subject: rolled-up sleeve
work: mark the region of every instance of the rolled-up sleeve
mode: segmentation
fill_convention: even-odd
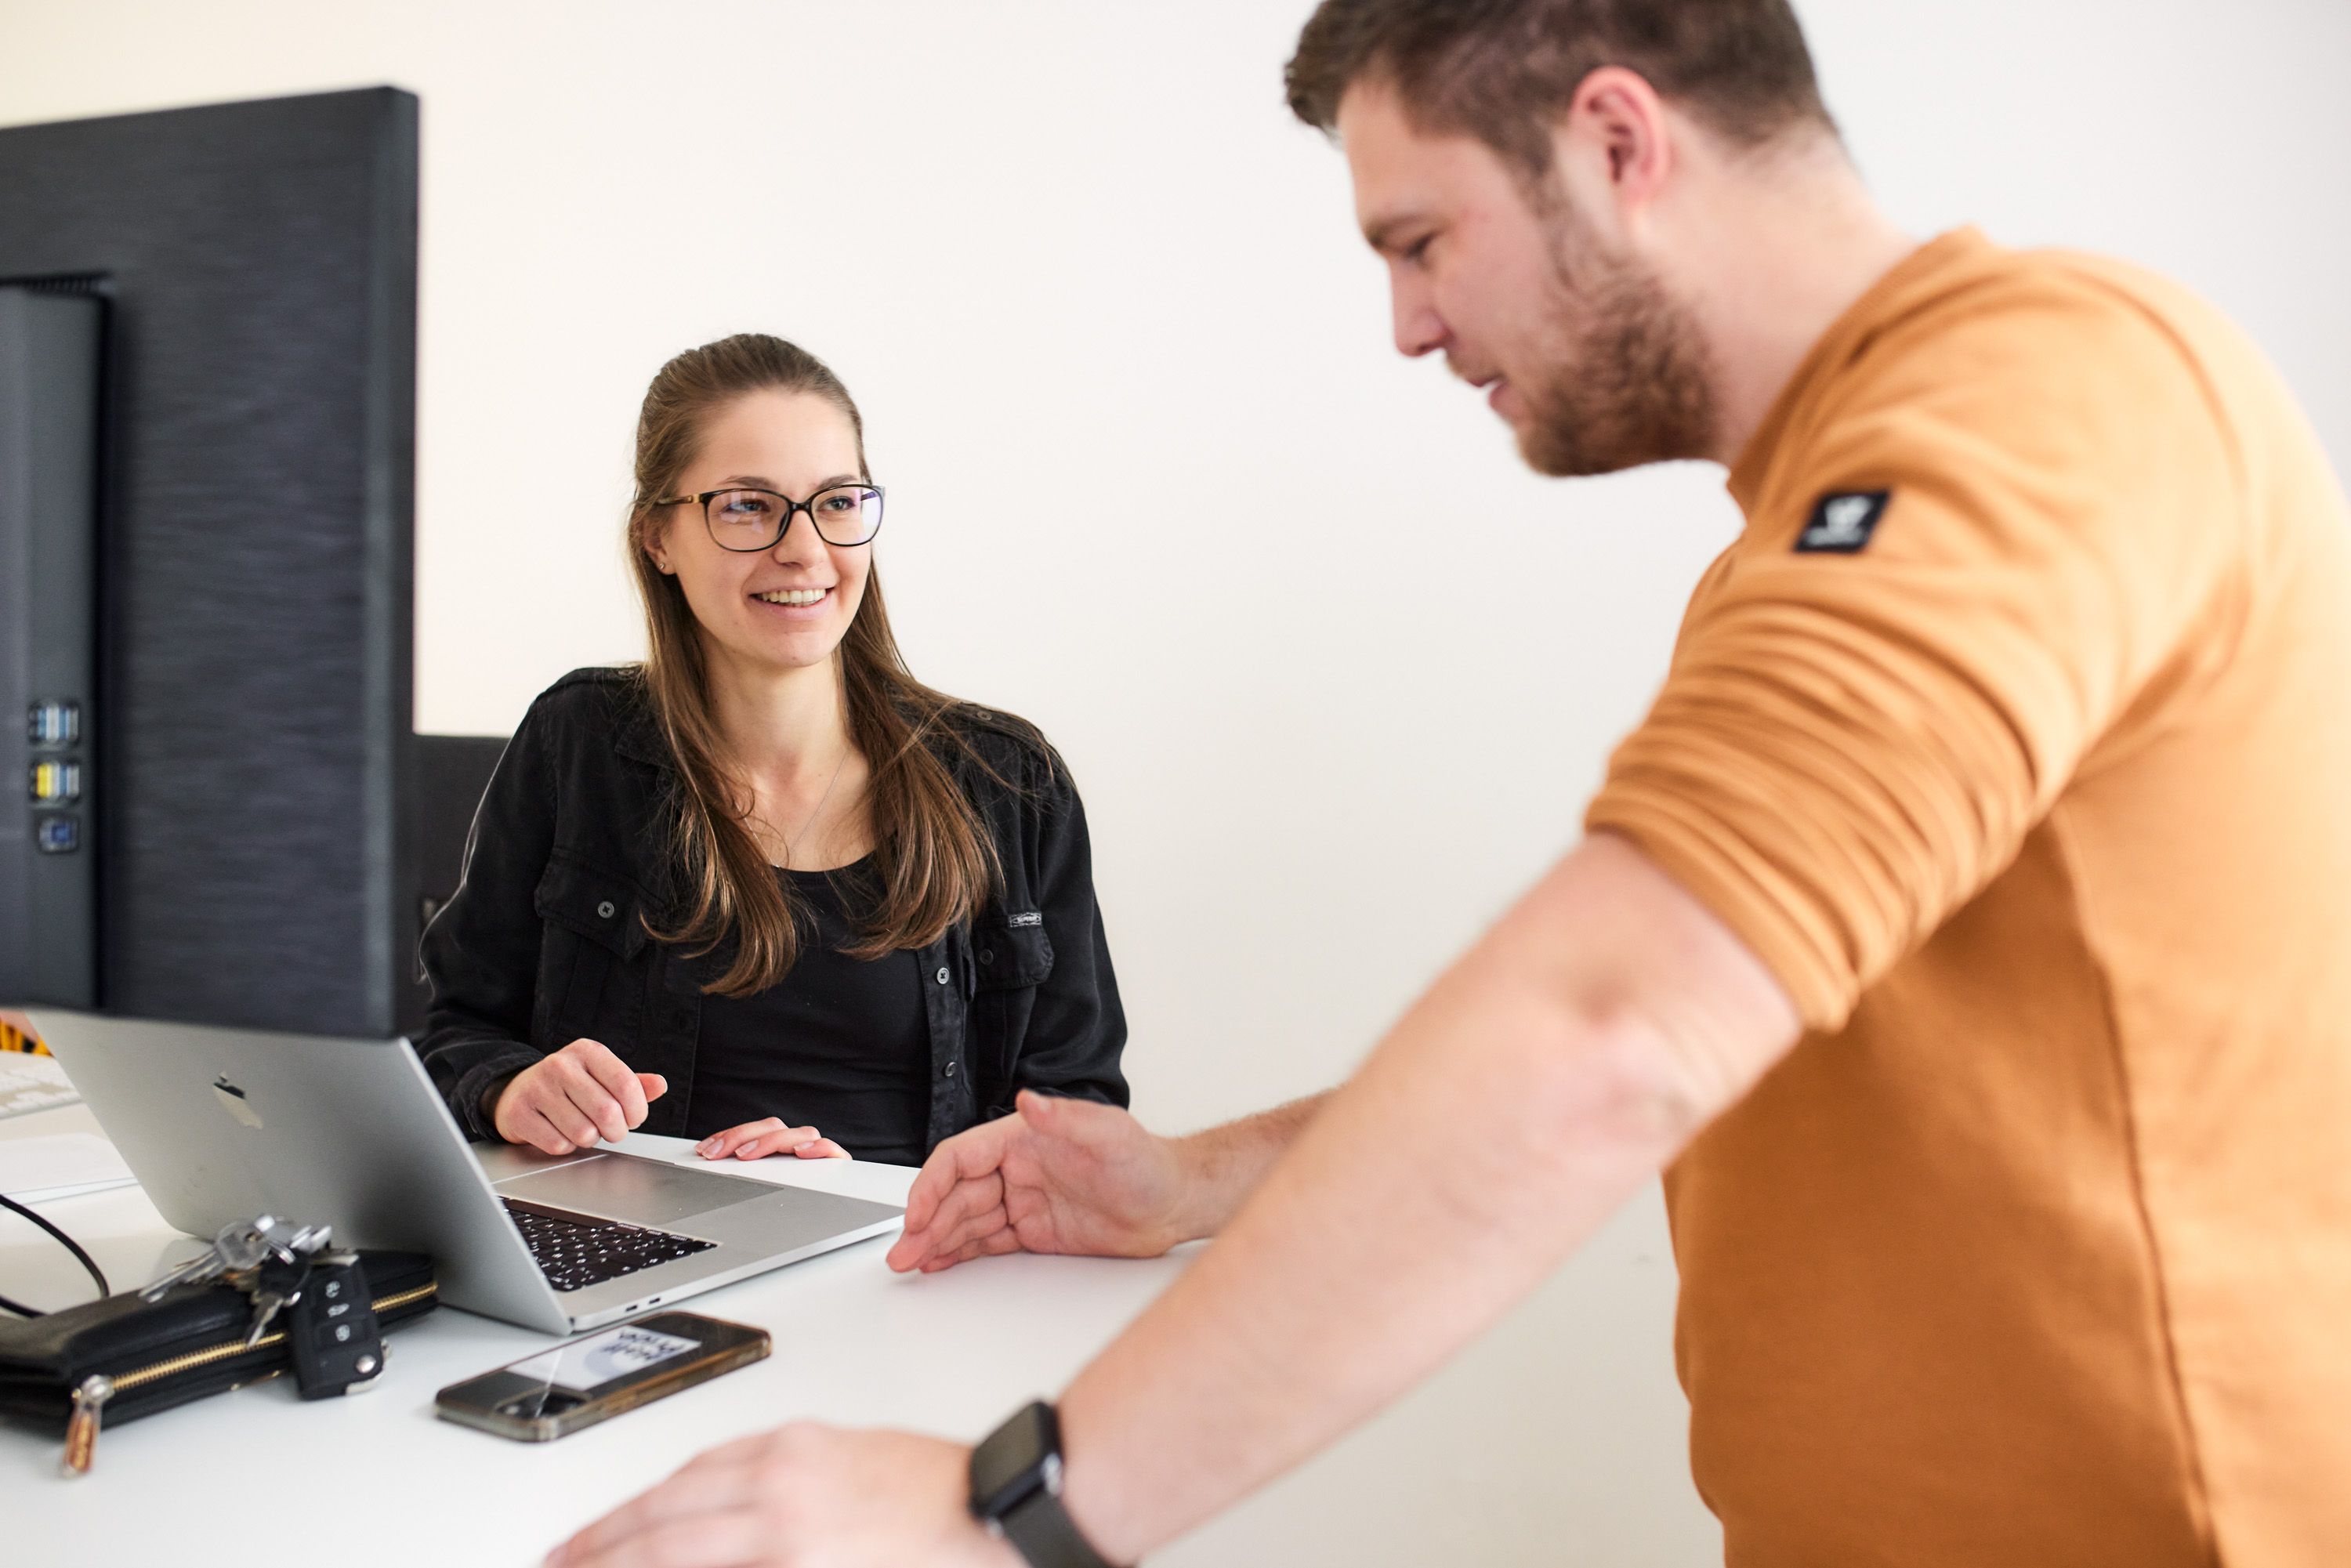
[[[2241,499],[2212,476],[2231,472],[2225,437],[2188,361],[2154,327],[2120,305],[2088,309],[2073,299],[2045,312],[2025,306],[1986,323],[1974,344],[1987,373],[1954,385],[1903,385],[1899,367],[1861,377],[1750,516],[1750,530],[1692,605],[1666,685],[1646,721],[1616,751],[1585,826],[1626,837],[1713,910],[1781,980],[1810,1028],[1840,1027],[1865,988],[2004,869],[2100,745],[2168,693],[2206,678],[2225,658],[2241,590]],[[1882,490],[1889,497],[1865,548],[1854,553],[1800,552],[1794,542],[1823,496]],[[1977,389],[2036,387],[2022,403]],[[2001,373],[2011,355],[2038,367],[2033,376]]]

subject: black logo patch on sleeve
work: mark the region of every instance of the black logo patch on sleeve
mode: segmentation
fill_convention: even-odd
[[[1794,546],[1796,552],[1856,553],[1866,547],[1890,500],[1890,490],[1861,492],[1836,492],[1822,496]]]

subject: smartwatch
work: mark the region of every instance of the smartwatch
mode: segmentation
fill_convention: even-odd
[[[1053,1406],[1039,1400],[1017,1413],[973,1449],[969,1466],[970,1510],[985,1527],[1010,1542],[1032,1568],[1113,1568],[1080,1532],[1061,1502],[1062,1464],[1058,1420]]]

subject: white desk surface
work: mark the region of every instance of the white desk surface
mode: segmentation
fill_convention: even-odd
[[[560,1539],[712,1444],[802,1416],[849,1426],[897,1426],[973,1441],[1029,1397],[1052,1395],[1183,1269],[1191,1249],[1145,1262],[1014,1255],[920,1278],[892,1275],[879,1238],[689,1300],[681,1307],[758,1325],[774,1337],[770,1359],[549,1444],[521,1444],[438,1420],[431,1407],[435,1390],[555,1343],[549,1336],[443,1307],[387,1336],[390,1362],[381,1386],[362,1396],[304,1404],[283,1378],[102,1431],[90,1475],[62,1479],[57,1438],[0,1422],[0,1563],[26,1568],[90,1564],[204,1565],[317,1558],[342,1568],[531,1564]],[[1681,1422],[1639,1407],[1670,1381],[1662,1331],[1639,1334],[1650,1361],[1628,1368],[1607,1333],[1561,1363],[1553,1327],[1522,1314],[1467,1362],[1338,1449],[1153,1560],[1174,1565],[1719,1562],[1719,1537],[1680,1474]],[[163,1259],[191,1250],[135,1187],[52,1201],[41,1210],[89,1249],[119,1291],[145,1283]],[[89,1280],[62,1248],[18,1217],[0,1212],[0,1291],[45,1308],[88,1299]],[[782,1160],[744,1163],[741,1174],[902,1202],[913,1171],[869,1163]],[[248,1552],[208,1537],[200,1521],[252,1509],[319,1544]],[[1654,1243],[1636,1224],[1581,1288],[1622,1286],[1627,1265],[1655,1295]],[[78,1105],[0,1121],[0,1138],[97,1129]],[[685,1140],[632,1136],[631,1151],[692,1159]]]

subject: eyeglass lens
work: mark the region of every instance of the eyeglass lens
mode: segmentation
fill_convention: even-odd
[[[705,517],[712,538],[724,549],[739,552],[772,548],[785,531],[785,521],[794,508],[782,497],[758,489],[723,490],[711,496],[705,505]],[[880,491],[862,486],[843,486],[820,492],[806,505],[820,535],[828,543],[841,547],[862,545],[872,538],[882,521],[883,497]]]

